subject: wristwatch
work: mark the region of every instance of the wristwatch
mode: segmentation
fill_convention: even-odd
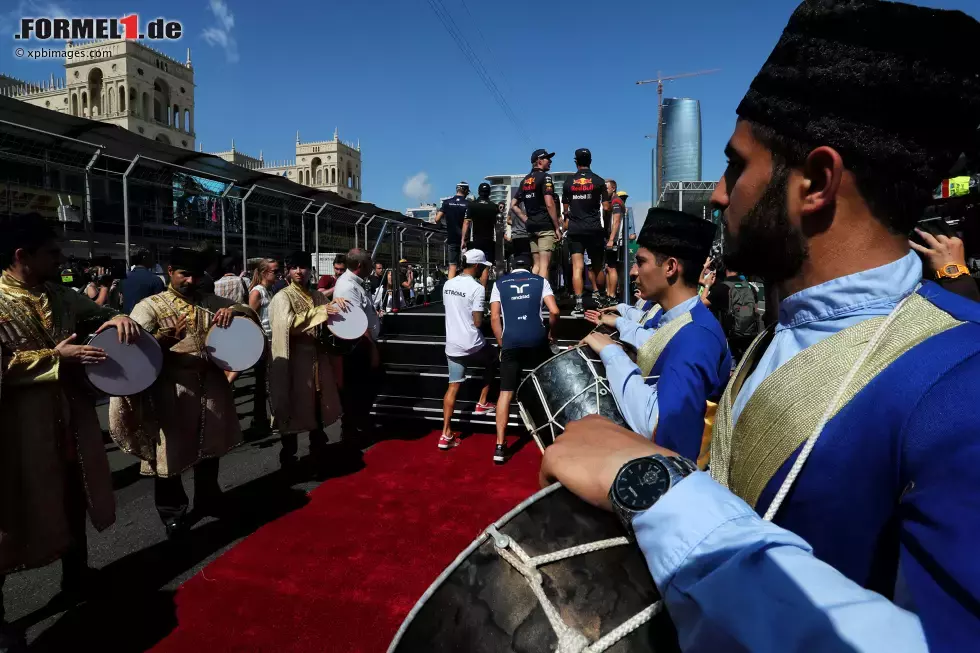
[[[624,526],[631,541],[635,539],[632,522],[635,517],[650,508],[673,486],[698,469],[696,464],[689,460],[678,456],[667,457],[660,454],[630,460],[620,469],[609,492],[609,497],[614,511]]]
[[[951,263],[942,267],[936,271],[936,279],[954,279],[969,273],[969,269],[964,265],[955,263]]]

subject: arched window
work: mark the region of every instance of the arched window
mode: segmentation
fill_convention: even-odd
[[[172,110],[172,121],[171,126],[179,130],[180,128],[180,119],[181,113],[178,105],[174,103]]]
[[[118,91],[118,110],[121,112],[126,112],[126,102],[127,98],[126,91],[124,86],[119,86]]]
[[[150,108],[150,98],[148,92],[144,91],[142,95],[142,107],[141,111],[142,113],[141,117],[149,121],[151,117]]]
[[[88,112],[88,100],[86,92],[83,91],[81,94],[81,111],[82,111],[81,115],[84,117],[88,117],[89,113]]]
[[[336,168],[331,168],[330,175],[331,173],[331,179],[330,183],[335,185],[336,183]]]
[[[184,109],[184,128],[187,133],[192,133],[191,125],[190,120],[190,113],[189,109]]]
[[[79,115],[79,101],[77,93],[72,93],[71,100],[71,113],[74,117]]]
[[[317,170],[316,181],[317,186],[322,185],[322,170]]]

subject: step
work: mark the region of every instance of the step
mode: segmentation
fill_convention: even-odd
[[[379,395],[372,406],[371,415],[377,418],[384,417],[388,418],[409,419],[433,421],[441,423],[443,419],[443,409],[441,399],[421,399],[414,397],[386,395]],[[476,402],[457,400],[453,415],[452,424],[457,425],[473,425],[495,429],[496,423],[495,415],[476,415],[472,412]],[[511,409],[507,425],[512,428],[524,427],[517,412],[515,403]]]
[[[441,338],[430,336],[418,336],[400,335],[386,337],[379,339],[379,347],[384,364],[418,365],[446,367],[445,341]],[[570,340],[560,340],[556,343],[562,347],[568,347],[576,345],[578,341]],[[548,359],[544,357],[540,362]]]

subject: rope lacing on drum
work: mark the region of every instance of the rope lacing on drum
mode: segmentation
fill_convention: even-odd
[[[627,538],[619,537],[598,541],[532,557],[527,554],[513,539],[491,526],[485,531],[492,537],[497,553],[526,578],[558,638],[556,653],[602,653],[651,619],[663,609],[663,601],[658,601],[632,617],[593,643],[584,635],[566,624],[544,591],[542,575],[538,567],[575,556],[629,544]]]

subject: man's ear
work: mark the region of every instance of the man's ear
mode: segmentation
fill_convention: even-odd
[[[840,189],[844,168],[842,157],[835,149],[828,146],[822,146],[813,150],[808,156],[803,167],[803,185],[801,207],[803,215],[819,213],[834,205]]]

